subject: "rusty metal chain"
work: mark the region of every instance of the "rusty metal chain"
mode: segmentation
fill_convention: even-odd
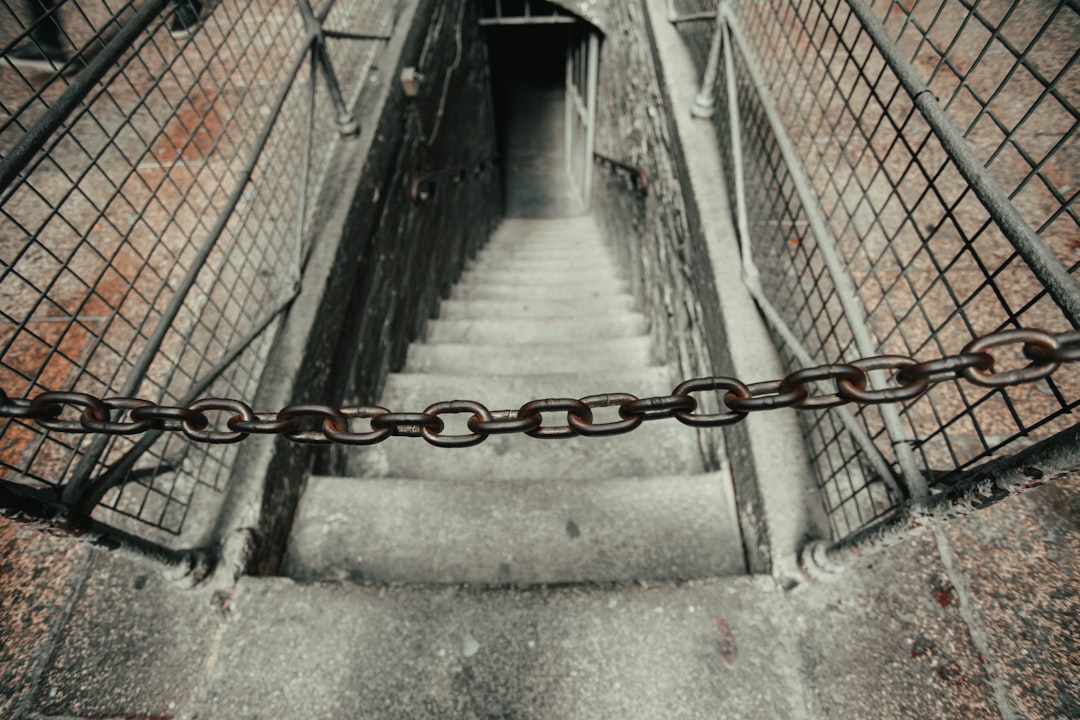
[[[708,377],[684,381],[666,396],[640,398],[627,393],[606,393],[579,398],[551,398],[532,400],[516,410],[493,411],[478,402],[463,400],[437,402],[421,412],[394,412],[379,406],[334,406],[308,403],[290,405],[276,412],[256,412],[238,399],[205,398],[180,407],[159,405],[139,398],[100,398],[80,392],[45,392],[31,399],[12,399],[0,388],[0,418],[19,418],[56,432],[132,435],[154,430],[181,432],[191,440],[204,443],[236,443],[253,434],[281,435],[296,443],[369,446],[393,437],[420,437],[438,447],[469,447],[483,442],[491,434],[518,433],[550,439],[630,433],[646,421],[671,418],[691,427],[717,427],[740,422],[750,413],[786,408],[813,410],[853,403],[864,405],[913,401],[941,381],[962,380],[988,388],[1014,386],[1047,378],[1063,364],[1080,362],[1080,330],[1056,334],[1034,329],[1004,330],[973,340],[956,355],[921,362],[907,356],[885,355],[797,370],[782,379],[748,384],[732,377]],[[1029,362],[1025,367],[995,372],[995,358],[987,351],[1015,346]],[[719,412],[699,415],[695,392],[723,392]],[[468,434],[444,435],[446,414],[467,414]],[[618,420],[594,423],[594,408],[617,408]],[[890,371],[891,375],[885,387],[873,387],[868,372]],[[565,412],[565,425],[544,425],[544,417]],[[65,406],[82,409],[78,419],[61,419]],[[354,430],[351,420],[366,419],[370,428]],[[815,391],[821,383],[836,391],[823,394]]]

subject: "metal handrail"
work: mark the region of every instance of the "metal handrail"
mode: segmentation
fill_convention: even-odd
[[[649,182],[647,173],[643,168],[618,160],[598,152],[594,152],[593,155],[595,160],[612,167],[626,171],[632,174],[635,178],[643,196],[649,195]]]

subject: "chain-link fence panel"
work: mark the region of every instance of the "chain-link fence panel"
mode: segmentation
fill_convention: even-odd
[[[1042,327],[1061,332],[1077,324],[1080,251],[1078,129],[1080,13],[1074,3],[970,3],[959,0],[770,2],[733,2],[720,10],[730,27],[730,48],[721,57],[715,119],[726,157],[732,204],[745,200],[750,246],[766,296],[790,334],[777,334],[788,367],[876,353],[918,356],[956,352],[974,337],[1013,327]],[[835,537],[842,537],[891,511],[900,500],[948,486],[952,475],[995,454],[1010,453],[1071,426],[1080,396],[1080,378],[1074,370],[1023,388],[982,389],[951,382],[898,409],[859,409],[857,433],[834,411],[801,416]],[[879,457],[896,478],[881,477]],[[741,186],[732,170],[738,162],[744,171]],[[729,70],[735,93],[726,95]],[[739,153],[733,152],[732,137],[740,137]],[[862,431],[873,444],[857,442]]]
[[[350,111],[393,23],[393,3],[350,0],[310,6],[306,0],[166,0],[119,4],[92,0],[5,0],[0,29],[0,384],[15,398],[50,389],[149,398],[163,405],[183,405],[200,396],[254,396],[277,323],[300,284],[315,206],[340,134],[351,131]],[[235,452],[230,446],[193,445],[178,435],[155,433],[129,438],[40,432],[14,418],[0,424],[0,478],[30,486],[63,488],[64,499],[117,526],[137,527],[167,545],[183,532],[192,508],[222,492]]]

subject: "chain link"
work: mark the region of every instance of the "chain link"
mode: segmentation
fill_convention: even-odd
[[[1014,386],[1045,379],[1065,364],[1080,362],[1080,330],[1054,334],[1038,330],[1013,328],[972,340],[958,354],[922,362],[902,355],[883,355],[798,370],[781,379],[747,384],[733,377],[697,378],[680,383],[670,395],[642,398],[626,393],[606,393],[579,398],[548,398],[529,401],[516,410],[490,410],[479,402],[464,400],[437,402],[419,413],[394,412],[379,406],[334,406],[305,403],[288,406],[276,412],[255,412],[241,400],[217,398],[200,399],[184,407],[162,406],[140,398],[100,398],[80,392],[45,392],[31,399],[13,399],[0,388],[0,418],[17,418],[55,432],[133,435],[152,430],[178,431],[197,443],[236,443],[253,434],[280,435],[293,442],[309,444],[375,445],[391,437],[419,437],[437,447],[470,447],[496,434],[519,433],[550,439],[630,433],[646,421],[671,418],[693,427],[714,427],[740,422],[751,413],[787,408],[815,411],[846,404],[869,405],[916,400],[937,383],[963,380],[989,389]],[[1030,363],[1021,368],[996,371],[992,348],[1002,354],[1009,345]],[[445,434],[444,414],[467,414],[468,434]],[[695,393],[715,392],[721,408],[713,414],[698,414]],[[618,421],[594,422],[593,409],[617,407]],[[887,383],[874,387],[870,372],[889,372]],[[565,425],[544,424],[544,414],[552,417],[565,412]],[[349,420],[367,420],[371,430],[353,431]],[[79,412],[78,419],[61,418],[67,407]],[[822,394],[814,390],[820,386],[836,391]]]

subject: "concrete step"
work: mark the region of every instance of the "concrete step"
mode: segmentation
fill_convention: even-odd
[[[409,412],[420,411],[434,402],[457,399],[473,400],[482,403],[491,409],[514,409],[532,399],[552,397],[578,397],[615,392],[629,392],[639,397],[668,394],[673,387],[671,370],[667,365],[617,370],[596,370],[568,374],[558,371],[548,373],[507,375],[492,377],[479,367],[470,374],[393,373],[388,376],[382,395],[382,400],[388,408]]]
[[[612,255],[603,243],[578,240],[571,250],[564,245],[552,246],[537,244],[522,246],[504,244],[488,245],[477,258],[477,262],[484,261],[526,261],[542,263],[559,263],[566,264],[579,262],[587,266],[608,265],[613,263]]]
[[[589,720],[667,718],[747,720],[808,717],[809,687],[821,686],[823,670],[811,676],[807,659],[855,672],[829,655],[842,647],[829,633],[804,631],[801,616],[816,614],[780,591],[769,577],[744,577],[655,586],[573,587],[480,590],[467,588],[368,587],[351,584],[300,584],[286,578],[241,578],[230,601],[231,610],[215,642],[215,662],[191,712],[192,717],[417,720],[457,718],[533,718],[539,720]],[[931,676],[921,665],[893,660],[908,679],[910,666]],[[841,627],[859,630],[867,623],[854,620]],[[831,607],[818,611],[828,618],[840,611]],[[944,692],[923,681],[922,692]]]
[[[594,216],[587,215],[562,218],[544,218],[540,219],[518,218],[507,218],[493,231],[490,242],[502,242],[508,240],[522,240],[534,237],[546,237],[569,233],[590,235],[598,238],[600,231],[599,225]]]
[[[627,288],[625,284],[620,287],[603,287],[590,284],[534,285],[528,288],[517,285],[505,285],[481,284],[469,285],[458,283],[453,288],[449,299],[464,300],[496,300],[519,301],[523,299],[536,302],[545,302],[549,300],[571,300],[582,302],[627,294]]]
[[[553,479],[579,481],[601,478],[688,475],[702,473],[703,465],[696,431],[673,420],[645,423],[631,433],[618,436],[549,440],[520,435],[494,435],[475,447],[455,449],[436,448],[420,438],[396,437],[348,455],[344,474],[359,477],[390,477],[468,481],[477,478],[505,478],[542,483]],[[464,415],[458,415],[461,427],[446,427],[445,434],[467,434]],[[545,425],[565,424],[565,414],[545,419]],[[597,415],[596,421],[611,420]]]
[[[704,469],[695,431],[672,420],[644,424],[631,434],[613,437],[596,437],[551,441],[516,434],[492,436],[476,447],[450,450],[437,448],[418,438],[392,438],[378,445],[349,453],[347,474],[362,477],[406,477],[428,479],[468,480],[479,477],[511,478],[523,480],[578,479],[696,474]],[[551,397],[576,397],[613,392],[628,392],[641,397],[670,393],[672,385],[670,367],[664,366],[629,370],[565,374],[486,376],[439,375],[399,373],[389,375],[380,403],[394,411],[417,412],[438,401],[464,399],[482,403],[491,410],[516,409],[529,400]],[[468,434],[466,414],[445,415],[446,434]],[[615,410],[610,408],[596,411],[595,422],[608,422],[619,419]],[[544,419],[547,426],[565,424],[565,414]]]
[[[525,267],[518,270],[493,270],[489,269],[471,270],[464,273],[459,283],[467,286],[492,285],[508,285],[519,286],[523,288],[578,285],[597,289],[616,294],[627,291],[627,284],[610,268],[590,269],[580,269],[563,272],[534,272]]]
[[[486,345],[414,344],[410,346],[404,372],[413,373],[476,374],[491,376],[529,373],[579,373],[650,367],[655,365],[650,336],[640,336],[631,338],[589,341],[588,353],[583,353],[579,343],[510,346]]]
[[[537,276],[588,275],[618,280],[623,278],[617,267],[609,257],[599,255],[589,256],[562,255],[553,253],[519,253],[513,254],[493,252],[490,256],[478,257],[469,267],[470,273],[489,272],[526,272]]]
[[[490,478],[463,481],[310,477],[295,519],[282,574],[301,580],[345,580],[380,583],[556,584],[560,583],[687,579],[745,573],[730,478],[726,472],[685,477],[661,477],[572,481],[555,478],[540,483]]]
[[[496,256],[488,258],[478,258],[470,265],[469,274],[481,277],[487,272],[527,272],[533,275],[581,275],[588,274],[604,280],[622,280],[613,262],[607,258],[598,257],[594,259],[582,258],[544,257],[523,258],[519,257]]]
[[[639,313],[627,313],[620,316],[543,319],[433,320],[428,325],[426,343],[468,344],[494,344],[507,345],[518,344],[559,343],[630,337],[647,334],[648,326],[645,316]]]
[[[552,235],[544,237],[531,237],[525,240],[504,240],[486,247],[482,256],[527,257],[535,259],[551,259],[570,258],[579,254],[590,262],[612,262],[612,255],[604,242],[599,239],[580,234]]]
[[[598,246],[605,244],[603,233],[595,222],[582,218],[567,218],[567,220],[584,220],[584,222],[573,222],[555,221],[548,226],[538,227],[513,228],[499,227],[489,240],[492,246],[510,247],[508,246],[529,247],[537,244],[558,243],[566,243],[571,240]]]
[[[533,256],[539,259],[550,259],[569,258],[579,253],[591,261],[611,262],[612,255],[605,242],[599,238],[580,233],[568,234],[560,234],[541,236],[533,236],[526,239],[506,239],[492,242],[483,249],[482,256]]]
[[[628,294],[620,294],[596,299],[584,305],[576,300],[558,300],[536,301],[526,298],[518,300],[496,301],[473,300],[469,301],[453,300],[445,300],[439,305],[439,319],[499,319],[522,318],[566,318],[580,316],[603,315],[607,316],[622,315],[633,311],[634,299]]]

